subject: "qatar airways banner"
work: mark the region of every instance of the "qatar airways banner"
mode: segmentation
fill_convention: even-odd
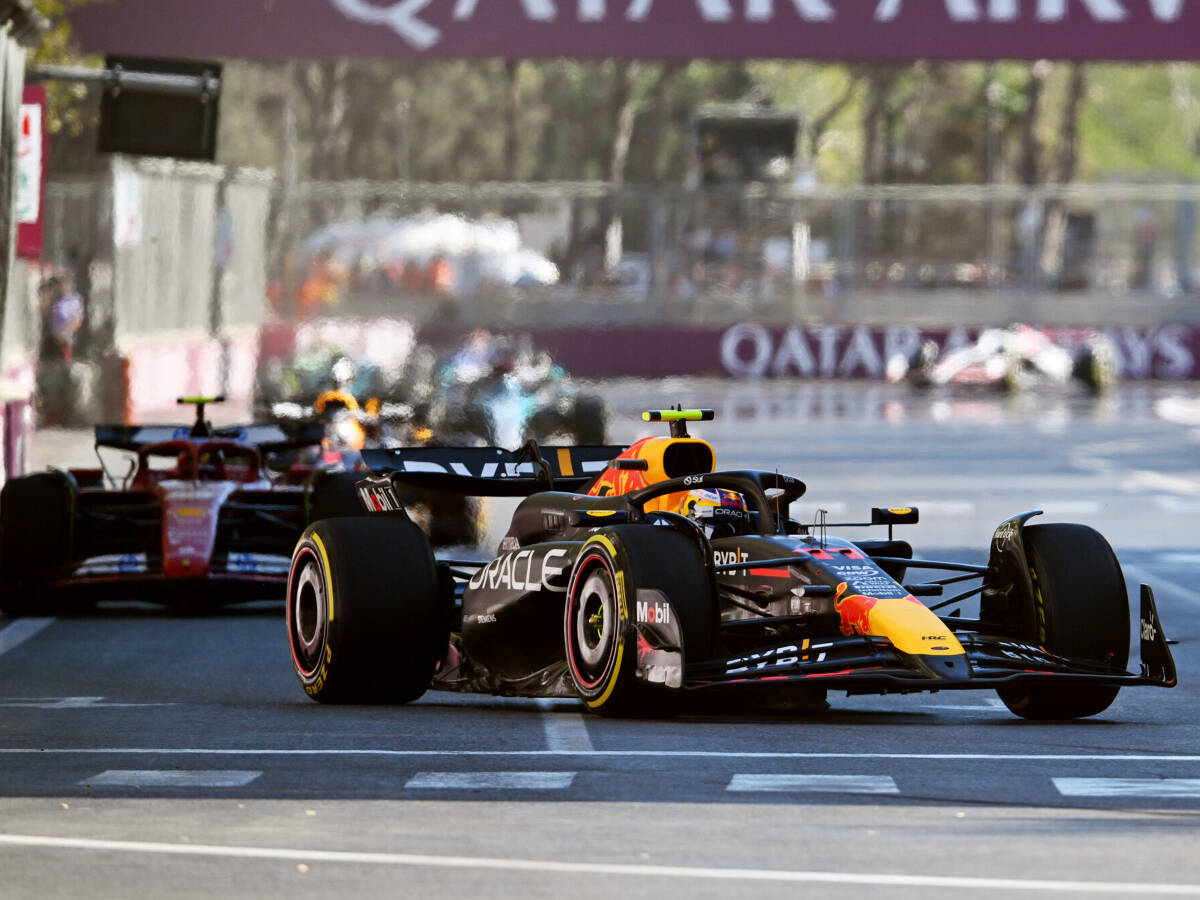
[[[923,331],[913,326],[866,326],[832,325],[782,327],[745,323],[723,328],[648,327],[605,330],[573,329],[531,329],[534,345],[546,350],[572,374],[581,377],[645,377],[726,375],[738,378],[883,379],[891,357],[911,357],[926,339],[933,339],[945,352],[971,343],[980,329],[960,328]],[[1200,379],[1200,327],[1175,324],[1142,328],[1125,327],[1102,329],[1115,349],[1121,377],[1128,380],[1160,379],[1181,380]],[[417,339],[449,351],[462,335],[429,330]],[[1088,336],[1085,329],[1050,329],[1047,333],[1065,346],[1077,345]]]
[[[790,58],[873,61],[990,59],[1189,60],[1200,58],[1200,2],[1196,0],[207,0],[183,3],[165,0],[114,0],[78,9],[70,15],[83,49],[89,52],[198,58],[459,57],[537,58],[542,57],[680,59],[703,58]]]

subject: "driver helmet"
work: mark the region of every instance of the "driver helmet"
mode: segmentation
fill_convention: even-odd
[[[723,489],[693,489],[688,494],[682,505],[682,513],[695,521],[709,539],[736,535],[744,532],[750,521],[750,516],[744,499],[740,493]]]
[[[349,358],[341,354],[334,360],[331,366],[331,374],[335,385],[339,388],[344,389],[352,385],[357,374],[357,365]]]
[[[364,448],[366,441],[366,434],[363,426],[354,415],[352,411],[346,410],[335,416],[332,422],[327,429],[326,441],[330,444],[331,449],[344,449],[360,451]]]

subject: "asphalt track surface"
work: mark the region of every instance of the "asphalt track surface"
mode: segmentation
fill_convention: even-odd
[[[923,523],[903,532],[921,553],[982,561],[990,531],[1007,514],[1042,507],[1048,520],[1086,522],[1106,533],[1118,551],[1131,588],[1152,583],[1179,668],[1180,688],[1126,690],[1102,717],[1074,723],[1029,723],[1013,717],[989,691],[853,698],[831,694],[829,710],[698,706],[674,721],[627,721],[586,717],[574,703],[431,693],[410,707],[324,707],[306,700],[291,672],[278,601],[193,618],[144,604],[112,605],[87,616],[0,621],[0,898],[46,897],[379,896],[587,897],[734,896],[911,897],[1200,896],[1200,664],[1194,650],[1200,628],[1200,423],[1166,421],[1155,412],[1156,400],[1189,393],[1186,386],[1131,386],[1101,404],[1067,394],[1020,398],[920,396],[881,386],[664,382],[612,386],[618,414],[629,415],[642,400],[714,405],[720,418],[692,430],[715,443],[722,467],[779,467],[810,483],[798,513],[859,521],[871,505],[918,504]],[[41,461],[76,462],[85,437],[47,431],[35,449]],[[641,425],[625,417],[613,426],[619,439],[641,434]]]

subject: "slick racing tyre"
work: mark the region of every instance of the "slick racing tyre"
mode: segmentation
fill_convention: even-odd
[[[50,471],[11,479],[4,486],[0,496],[0,610],[10,616],[54,611],[52,602],[45,596],[45,585],[69,566],[72,556],[74,503],[76,491],[74,479],[63,471]]]
[[[1110,393],[1119,379],[1119,367],[1115,348],[1110,340],[1103,337],[1097,337],[1090,340],[1078,354],[1074,361],[1073,374],[1087,389],[1091,393],[1098,396]]]
[[[449,639],[448,604],[443,601],[435,561],[425,535],[406,518],[394,516],[323,519],[307,528],[295,549],[288,582],[286,618],[294,670],[307,694],[317,701],[335,703],[405,703],[425,693],[438,662],[445,657]]]
[[[1023,619],[1028,632],[1020,637],[1059,656],[1105,663],[1120,672],[1128,661],[1130,634],[1130,614],[1124,579],[1117,559],[1105,538],[1090,527],[1074,524],[1044,524],[1024,528],[1025,547],[1033,585],[1033,610],[1026,610]],[[1031,719],[1071,719],[1095,715],[1110,707],[1120,687],[1079,684],[1034,684],[998,688],[999,697],[1014,714]]]
[[[670,712],[665,688],[640,682],[637,677],[637,633],[633,620],[638,589],[655,589],[665,596],[676,615],[683,637],[685,660],[702,660],[712,655],[718,627],[717,609],[701,553],[695,543],[674,529],[645,525],[607,527],[588,539],[581,549],[569,583],[564,619],[564,643],[569,672],[576,690],[589,708],[604,715],[641,715]]]

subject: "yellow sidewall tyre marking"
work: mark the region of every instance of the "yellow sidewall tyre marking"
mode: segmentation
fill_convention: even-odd
[[[325,545],[314,528],[311,533],[311,537],[319,552],[325,575],[328,611],[328,620],[331,624],[335,617],[335,609],[332,571]]]
[[[322,546],[313,539],[315,535],[306,532],[295,549],[287,586],[286,617],[294,669],[309,695],[319,693],[327,676],[327,666],[332,660],[328,598],[330,591],[330,574],[328,557]],[[314,572],[318,585],[313,611],[321,621],[310,622],[311,635],[304,635],[299,595],[304,589],[308,570]]]
[[[617,621],[614,632],[615,650],[614,660],[608,672],[604,687],[598,696],[590,698],[584,697],[585,704],[592,709],[600,709],[607,704],[622,677],[629,618],[629,608],[626,596],[626,573],[621,566],[617,546],[605,535],[594,535],[584,543],[577,558],[581,560],[586,559],[589,548],[597,545],[603,549],[613,580]],[[579,586],[579,580],[583,570],[577,570],[570,586],[565,626],[568,632],[574,627],[570,612],[574,599],[574,592]]]

